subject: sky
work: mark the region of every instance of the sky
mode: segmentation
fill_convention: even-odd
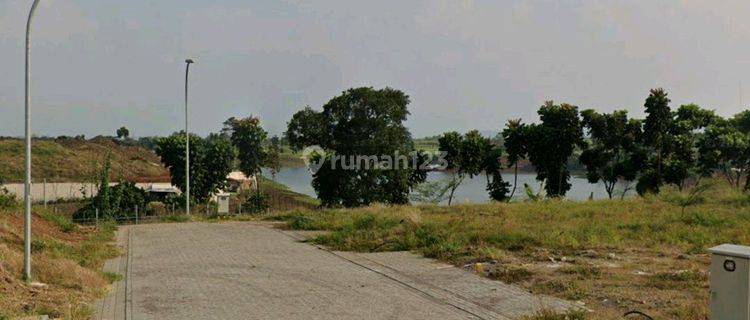
[[[191,69],[190,94],[191,130],[202,134],[218,131],[226,118],[256,115],[271,134],[282,134],[292,114],[306,106],[317,109],[347,88],[363,86],[398,88],[410,96],[408,127],[416,138],[454,130],[501,130],[508,119],[521,118],[527,122],[537,121],[536,109],[547,99],[607,112],[625,108],[634,117],[643,117],[643,103],[650,88],[662,87],[668,91],[673,107],[693,102],[727,116],[740,112],[742,82],[750,93],[750,32],[750,1],[493,1],[449,0],[369,1],[113,0],[42,0],[34,22],[32,61],[32,127],[35,135],[113,135],[117,127],[126,126],[133,136],[166,135],[183,128],[184,59],[190,57],[198,61]],[[25,20],[32,0],[0,0],[0,136],[23,136],[23,80]]]

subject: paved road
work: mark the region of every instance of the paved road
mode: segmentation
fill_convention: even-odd
[[[315,246],[299,242],[299,234],[281,231],[258,223],[186,223],[143,225],[121,229],[118,236],[122,244],[128,247],[128,254],[107,264],[106,268],[126,275],[126,280],[116,283],[109,297],[98,306],[97,319],[398,319],[510,319],[543,308],[567,308],[568,304],[559,300],[532,296],[522,290],[480,277],[462,270],[408,253],[363,254],[331,252]]]

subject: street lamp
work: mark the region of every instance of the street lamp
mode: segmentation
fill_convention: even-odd
[[[190,153],[189,134],[189,127],[188,104],[188,87],[189,71],[191,63],[192,64],[196,62],[192,59],[185,59],[186,66],[185,81],[185,124],[186,146],[186,169],[185,167],[186,175],[186,196],[185,200],[186,206],[186,212],[189,216],[190,212],[190,158],[189,151]]]
[[[26,31],[26,38],[25,55],[26,59],[25,66],[25,139],[26,143],[24,199],[25,207],[24,232],[24,269],[23,278],[27,281],[31,281],[31,196],[30,192],[31,186],[31,129],[30,106],[30,70],[31,28],[32,22],[39,0],[34,0],[28,17]]]

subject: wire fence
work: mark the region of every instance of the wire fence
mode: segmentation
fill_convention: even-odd
[[[57,215],[69,216],[73,222],[84,225],[93,225],[105,222],[114,222],[120,225],[126,225],[165,222],[178,222],[190,220],[191,217],[200,217],[207,218],[223,216],[242,216],[264,214],[270,212],[282,212],[286,211],[317,208],[315,204],[293,198],[283,194],[270,193],[268,197],[268,208],[261,210],[245,204],[236,196],[231,198],[228,205],[228,211],[220,213],[216,203],[194,205],[189,215],[182,207],[174,204],[154,206],[150,204],[146,206],[146,209],[136,206],[131,210],[113,215],[104,215],[101,210],[95,208],[92,216],[81,218],[75,217],[75,213],[86,206],[86,201],[37,204],[36,206],[43,206],[48,210]]]

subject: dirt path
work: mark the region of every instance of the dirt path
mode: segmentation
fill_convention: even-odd
[[[145,225],[122,228],[118,234],[119,242],[128,248],[128,254],[109,262],[105,269],[125,275],[125,279],[115,284],[109,296],[96,307],[96,319],[402,319],[511,319],[544,308],[558,309],[570,307],[568,303],[550,298],[533,296],[520,289],[482,278],[462,270],[408,253],[359,254],[329,251],[297,241],[302,238],[298,233],[281,231],[259,223],[186,223]]]

